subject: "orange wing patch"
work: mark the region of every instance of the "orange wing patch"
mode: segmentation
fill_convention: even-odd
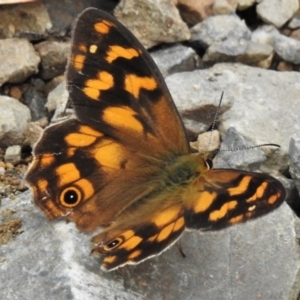
[[[59,186],[63,186],[73,182],[79,179],[80,177],[80,173],[74,163],[66,163],[68,164],[61,165],[56,168],[56,175],[58,176],[59,180],[58,179],[59,185]]]
[[[220,219],[224,218],[225,215],[229,213],[229,211],[234,209],[238,204],[238,202],[236,201],[229,201],[231,202],[224,203],[220,209],[218,210],[212,211],[209,215],[209,220],[212,221],[216,221]]]
[[[112,126],[116,128],[121,128],[124,130],[129,130],[134,131],[140,134],[143,132],[143,128],[142,124],[134,117],[138,114],[132,109],[124,106],[125,107],[107,107],[103,112],[103,121]]]
[[[157,84],[156,80],[152,77],[140,77],[134,74],[130,74],[125,77],[125,90],[129,92],[131,94],[137,99],[139,98],[140,90],[143,88],[149,91],[152,91],[157,88]]]
[[[88,98],[95,100],[99,100],[100,96],[101,90],[107,90],[113,87],[114,85],[114,81],[113,76],[109,73],[104,71],[100,71],[99,73],[98,71],[97,78],[95,79],[90,79],[85,82],[85,86],[83,89],[83,91]]]
[[[245,192],[248,188],[249,184],[251,180],[251,176],[245,176],[241,181],[238,186],[230,188],[227,190],[230,196],[234,196],[239,195]]]
[[[129,60],[135,57],[139,57],[139,53],[136,49],[132,48],[125,48],[121,46],[117,45],[112,45],[114,46],[109,46],[109,49],[106,54],[106,60],[108,63],[112,63],[115,60],[119,58],[124,58]]]
[[[113,142],[109,140],[103,140],[103,141],[99,143],[95,149],[94,155],[95,159],[99,162],[100,165],[109,168],[113,172],[114,169],[120,169],[126,158],[126,153],[124,153],[124,147],[119,144],[115,142]],[[126,170],[128,166],[126,164]],[[108,172],[108,170],[105,171]]]
[[[73,66],[77,71],[81,71],[83,69],[86,57],[87,48],[86,45],[82,44],[78,45],[78,52],[79,50],[80,54],[73,54],[71,58],[71,61]]]
[[[101,34],[108,34],[111,27],[115,25],[113,23],[106,20],[104,20],[100,22],[94,24],[94,27],[95,31],[96,31]]]

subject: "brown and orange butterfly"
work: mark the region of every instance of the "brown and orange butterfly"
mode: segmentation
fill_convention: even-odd
[[[102,232],[93,237],[93,252],[100,253],[104,256],[101,268],[107,271],[129,264],[135,264],[160,253],[172,245],[186,229],[217,230],[264,215],[279,206],[285,198],[285,189],[279,181],[266,174],[228,169],[209,169],[204,154],[192,155],[182,122],[160,72],[148,53],[132,34],[112,16],[96,9],[87,9],[78,17],[73,34],[72,51],[66,74],[71,100],[77,117],[48,127],[34,149],[34,159],[26,178],[34,194],[34,201],[50,219],[61,217],[74,222],[81,231],[90,232],[102,227]]]

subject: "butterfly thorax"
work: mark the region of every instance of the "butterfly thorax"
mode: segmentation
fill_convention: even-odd
[[[187,185],[190,181],[197,177],[208,169],[207,165],[204,158],[202,154],[196,155],[192,155],[190,154],[188,155],[179,156],[172,161],[167,164],[164,169],[161,177],[166,187],[183,186]]]

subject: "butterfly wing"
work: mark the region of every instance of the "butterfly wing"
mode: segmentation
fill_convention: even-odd
[[[191,185],[187,192],[184,203],[186,227],[191,229],[212,230],[217,230],[262,216],[280,206],[284,200],[286,195],[285,189],[279,181],[268,174],[228,169],[213,169],[205,172]]]
[[[136,209],[129,208],[120,215],[116,223],[112,224],[101,233],[96,235],[92,240],[95,246],[92,252],[105,255],[100,268],[105,271],[110,271],[127,264],[135,264],[159,254],[169,248],[181,235],[185,228],[184,212],[182,204],[181,192],[180,188],[175,191],[158,193],[152,198],[145,202],[139,203]]]
[[[262,216],[278,207],[285,200],[285,189],[279,181],[267,174],[225,169],[206,170],[195,179],[191,179],[186,186],[178,186],[174,189],[157,195],[146,203],[139,206],[139,210],[124,212],[116,222],[94,237],[93,241],[96,246],[93,251],[105,255],[101,266],[103,270],[110,271],[126,264],[135,264],[160,253],[173,244],[181,235],[185,229],[217,230]]]
[[[34,160],[26,176],[27,181],[31,187],[34,195],[34,201],[45,213],[51,219],[67,215],[68,220],[73,220],[81,230],[90,231],[95,230],[98,226],[112,221],[124,208],[143,196],[155,189],[155,184],[147,183],[155,174],[155,168],[140,168],[145,165],[155,165],[157,161],[145,156],[140,156],[138,151],[126,147],[96,130],[73,119],[49,127],[45,130],[43,135],[34,150]]]
[[[135,37],[120,23],[108,14],[96,9],[86,9],[77,20],[73,34],[72,53],[67,70],[67,78],[70,94],[78,120],[84,124],[88,125],[119,141],[128,147],[139,147],[143,152],[156,156],[164,149],[181,153],[189,153],[189,148],[182,122],[161,74],[149,54]]]

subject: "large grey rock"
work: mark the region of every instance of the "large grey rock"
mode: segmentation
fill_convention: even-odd
[[[167,77],[166,81],[176,104],[180,112],[184,115],[184,111],[191,110],[197,112],[197,108],[207,105],[213,104],[217,107],[222,91],[224,94],[219,129],[223,133],[230,127],[235,127],[238,132],[247,137],[252,139],[254,144],[275,143],[280,145],[283,156],[287,155],[290,137],[296,132],[300,132],[300,125],[298,112],[300,111],[300,101],[299,97],[300,91],[300,74],[297,72],[279,72],[251,67],[238,64],[218,64],[209,69],[175,74]],[[189,130],[196,132],[202,130],[201,119],[197,120],[184,117],[185,124]],[[206,129],[211,125],[206,124]]]

